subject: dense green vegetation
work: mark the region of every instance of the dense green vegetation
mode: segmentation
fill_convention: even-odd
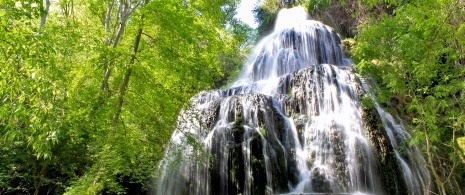
[[[354,49],[353,54],[358,70],[366,76],[372,78],[379,88],[377,99],[381,102],[396,108],[407,122],[412,134],[411,144],[418,145],[423,152],[428,163],[428,167],[434,181],[434,189],[441,194],[458,194],[465,184],[464,175],[463,154],[458,146],[457,138],[465,135],[464,79],[465,67],[465,3],[460,1],[445,0],[441,1],[390,2],[385,6],[394,6],[392,13],[381,13],[370,17],[359,26],[358,33],[356,37],[357,43]]]
[[[259,21],[264,21],[258,29],[262,33],[273,27],[273,20],[279,8],[300,5],[306,7],[312,18],[322,21],[333,27],[345,38],[354,38],[345,42],[359,72],[371,81],[377,100],[394,112],[398,112],[411,132],[410,144],[419,146],[427,162],[434,183],[429,184],[437,194],[461,194],[464,190],[465,182],[464,151],[460,148],[458,140],[462,140],[465,135],[465,96],[464,92],[465,82],[464,78],[465,68],[465,5],[464,1],[450,0],[405,1],[399,0],[303,0],[288,4],[273,0],[266,0],[255,12]]]
[[[295,6],[301,6],[305,7],[311,18],[323,22],[336,29],[338,33],[345,37],[353,37],[360,17],[364,16],[363,10],[359,2],[355,1],[329,0],[300,0],[293,1],[291,0],[287,3],[281,0],[263,0],[259,6],[254,9],[256,19],[259,24],[257,30],[259,35],[266,35],[273,29],[275,20],[278,12],[281,8],[287,8]]]
[[[173,130],[179,110],[194,93],[226,82],[229,72],[236,70],[241,62],[239,47],[244,41],[250,28],[233,19],[236,2],[232,0],[209,1],[203,0],[192,1],[92,0],[29,1],[23,0],[0,0],[0,194],[75,194],[124,193],[129,189],[134,193],[148,190],[149,180],[156,173],[157,163],[162,156],[165,145]]]

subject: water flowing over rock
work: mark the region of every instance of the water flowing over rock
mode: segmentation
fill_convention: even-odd
[[[190,107],[181,112],[178,121],[178,127],[173,135],[165,157],[160,166],[162,171],[159,176],[155,187],[157,194],[301,194],[423,194],[429,185],[430,179],[426,170],[424,161],[417,149],[405,143],[409,136],[398,121],[375,102],[372,106],[363,106],[359,98],[367,94],[367,87],[357,75],[350,65],[350,60],[344,58],[339,37],[331,28],[317,21],[308,20],[303,8],[299,7],[280,13],[275,30],[272,34],[264,38],[255,48],[237,81],[225,90],[203,91],[192,98]],[[283,19],[293,14],[298,16],[287,23]]]

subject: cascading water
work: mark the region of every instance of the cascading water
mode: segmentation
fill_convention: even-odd
[[[429,183],[428,174],[422,164],[422,158],[416,149],[404,143],[408,136],[399,123],[376,104],[371,108],[362,106],[358,98],[366,91],[350,65],[350,60],[344,58],[339,37],[331,28],[317,21],[307,20],[308,17],[302,6],[282,11],[278,16],[275,31],[260,42],[244,67],[240,76],[232,86],[225,90],[203,91],[191,99],[192,106],[181,113],[178,120],[178,128],[174,133],[165,158],[161,164],[161,170],[156,187],[157,194],[315,194],[322,193],[329,194],[421,194],[427,191]]]

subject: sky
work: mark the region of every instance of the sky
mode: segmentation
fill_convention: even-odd
[[[257,28],[258,24],[255,21],[255,19],[252,11],[254,8],[254,6],[261,0],[241,0],[241,2],[237,10],[236,18],[237,18],[243,22],[250,25],[253,28]]]

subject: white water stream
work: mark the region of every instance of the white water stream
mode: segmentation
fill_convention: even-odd
[[[377,111],[383,124],[370,124],[374,126],[384,126],[384,130],[380,132],[368,128],[363,116],[364,112],[358,97],[364,90],[350,66],[350,59],[344,58],[339,37],[331,28],[317,21],[311,20],[302,7],[282,10],[279,14],[274,32],[258,43],[237,80],[226,90],[203,91],[191,99],[192,107],[183,111],[180,116],[178,128],[172,136],[172,143],[161,165],[162,170],[156,186],[157,194],[275,194],[279,193],[298,194],[379,194],[402,193],[408,190],[409,194],[422,194],[429,181],[428,175],[421,163],[423,159],[416,148],[410,147],[404,143],[408,135],[394,118],[377,105]]]

